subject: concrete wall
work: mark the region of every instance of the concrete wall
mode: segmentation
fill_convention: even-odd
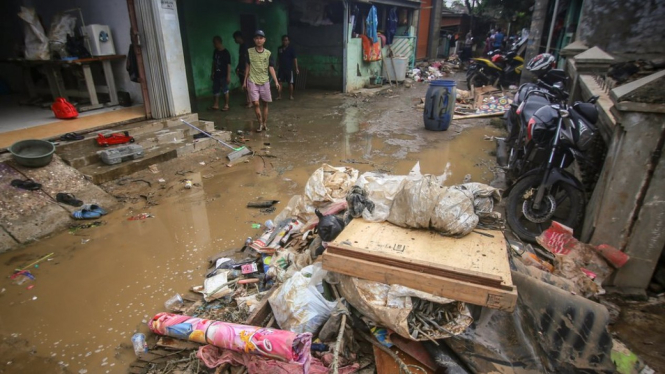
[[[319,88],[337,90],[342,90],[343,78],[343,25],[338,25],[316,26],[289,26],[289,33],[292,45],[295,47],[298,57],[299,67],[307,69],[307,88]]]
[[[68,0],[64,1],[42,0],[2,0],[2,20],[3,27],[14,25],[18,19],[16,15],[19,11],[21,5],[28,7],[34,7],[43,20],[47,33],[53,17],[56,13],[74,8],[81,7],[85,24],[102,24],[110,27],[115,47],[116,53],[126,55],[130,44],[130,24],[126,0]],[[112,62],[113,66],[117,89],[129,92],[134,103],[139,103],[143,101],[139,84],[131,82],[125,68],[125,59]],[[8,34],[3,30],[2,44],[0,50],[3,50],[2,56],[6,56],[7,50],[13,51],[12,45],[16,43],[16,30]],[[22,28],[23,30],[22,20],[18,31],[20,43],[23,39]],[[78,12],[70,13],[78,18]],[[22,88],[22,82],[19,88]]]
[[[232,59],[232,68],[235,68],[238,61],[238,46],[234,43],[232,35],[236,30],[240,30],[240,14],[255,14],[257,18],[257,26],[265,32],[267,37],[266,48],[272,52],[273,56],[277,58],[277,49],[281,42],[281,35],[287,34],[288,16],[286,5],[274,2],[258,5],[227,1],[213,0],[198,0],[194,1],[182,1],[179,15],[182,19],[185,30],[184,53],[189,55],[192,83],[192,93],[197,97],[212,96],[212,82],[210,78],[211,63],[213,49],[212,42],[212,37],[218,35],[222,37],[225,46],[230,52]],[[236,75],[232,74],[231,89],[241,86]]]
[[[178,18],[178,14],[175,8],[175,1],[172,1],[173,9],[165,7],[158,7],[160,16],[162,36],[164,41],[164,51],[167,61],[168,73],[167,86],[169,87],[174,106],[174,115],[180,115],[190,113],[191,109],[183,48]]]
[[[382,61],[372,62],[367,62],[363,61],[362,52],[362,38],[350,38],[348,42],[347,61],[347,91],[351,92],[362,88],[370,82],[370,78],[379,75],[383,75],[382,70]],[[386,48],[384,46],[384,56],[388,55],[387,54]]]
[[[577,40],[581,40],[590,46],[598,46],[605,51],[613,53],[665,53],[665,1],[655,0],[585,0],[579,25]]]

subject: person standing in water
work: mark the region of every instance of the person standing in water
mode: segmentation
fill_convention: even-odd
[[[213,83],[212,89],[214,98],[214,102],[210,110],[219,110],[219,98],[222,93],[224,96],[225,104],[221,111],[229,111],[229,90],[231,66],[231,57],[229,51],[224,48],[222,38],[219,36],[213,36],[213,43],[214,49],[212,58],[211,79]]]
[[[290,45],[290,37],[287,35],[282,35],[282,45],[278,50],[278,77],[281,84],[287,83],[289,86],[290,101],[294,99],[293,93],[294,93],[295,78],[294,73],[295,75],[299,74],[299,68],[296,53],[294,47]],[[282,90],[283,86],[279,88],[277,100],[281,99]]]
[[[256,116],[260,126],[257,132],[267,130],[268,106],[272,100],[270,88],[270,76],[275,82],[276,87],[278,91],[282,88],[275,74],[274,63],[270,51],[264,48],[266,39],[265,34],[262,30],[256,30],[254,37],[255,47],[248,50],[248,59],[245,71],[245,80],[242,88],[248,90],[250,99],[254,106]]]

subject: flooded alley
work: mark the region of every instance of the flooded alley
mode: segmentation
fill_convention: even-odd
[[[503,134],[485,119],[457,121],[445,132],[428,132],[422,126],[422,111],[414,108],[428,86],[418,85],[411,89],[384,90],[370,96],[361,94],[353,96],[316,91],[300,92],[295,101],[283,101],[272,104],[268,132],[257,134],[254,113],[235,102],[228,113],[201,111],[199,118],[214,121],[216,128],[232,131],[235,136],[248,139],[246,144],[257,154],[246,161],[227,167],[226,152],[216,147],[159,164],[157,173],[145,170],[101,186],[123,203],[123,207],[101,219],[101,226],[63,232],[0,256],[0,272],[6,275],[0,282],[0,373],[46,372],[51,373],[124,373],[135,358],[130,339],[136,331],[147,333],[146,323],[155,313],[163,310],[164,301],[176,293],[186,294],[190,288],[201,284],[210,256],[242,247],[247,237],[256,237],[263,230],[251,228],[278,214],[293,195],[300,194],[310,174],[324,163],[391,174],[405,174],[419,161],[423,173],[445,176],[445,185],[460,183],[469,175],[472,181],[488,183],[494,178],[494,137]],[[51,253],[52,257],[29,269],[36,279],[18,286],[9,277],[13,271]],[[247,202],[259,199],[279,200],[274,213],[245,208]],[[152,218],[129,220],[142,213],[148,213]],[[195,185],[190,190],[183,187],[187,178]]]

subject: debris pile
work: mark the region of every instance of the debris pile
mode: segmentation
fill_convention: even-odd
[[[456,55],[452,55],[447,60],[435,61],[431,62],[425,61],[416,64],[415,68],[407,72],[407,76],[417,82],[431,81],[451,76],[454,71],[460,68],[459,60]]]
[[[408,175],[390,175],[369,172],[361,175],[356,169],[324,165],[312,174],[302,195],[293,196],[279,214],[262,226],[265,230],[255,238],[247,238],[243,248],[220,253],[212,258],[203,284],[167,307],[168,312],[157,314],[147,323],[154,334],[148,337],[149,352],[140,352],[132,369],[161,373],[178,368],[196,374],[214,368],[222,374],[231,366],[245,366],[249,373],[283,372],[328,373],[380,372],[378,355],[388,354],[404,372],[416,373],[454,365],[465,372],[511,371],[520,368],[529,371],[610,371],[614,368],[609,355],[612,345],[606,329],[609,318],[606,307],[581,296],[596,297],[600,292],[599,283],[611,270],[603,257],[616,267],[627,261],[608,247],[592,247],[576,241],[567,227],[554,226],[538,239],[550,255],[524,256],[526,246],[509,246],[500,230],[501,215],[493,210],[501,192],[478,182],[444,187],[442,178],[421,174],[417,164]],[[585,341],[556,337],[556,327],[564,324],[571,330],[585,330]],[[279,203],[275,200],[249,202],[248,207],[265,208]],[[408,352],[416,366],[404,363]]]

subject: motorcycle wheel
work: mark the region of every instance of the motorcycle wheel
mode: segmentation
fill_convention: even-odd
[[[476,87],[481,87],[489,84],[486,79],[484,79],[482,75],[480,73],[476,72],[475,71],[468,79],[467,77],[467,82],[469,89],[469,90],[473,92],[473,88]]]
[[[509,226],[518,237],[525,241],[535,243],[537,236],[550,227],[553,220],[574,229],[580,222],[585,208],[584,196],[582,192],[567,184],[557,182],[551,188],[549,194],[544,197],[540,211],[533,211],[530,203],[535,196],[538,187],[542,181],[542,175],[532,175],[521,180],[513,187],[509,195],[506,210],[507,221]]]

